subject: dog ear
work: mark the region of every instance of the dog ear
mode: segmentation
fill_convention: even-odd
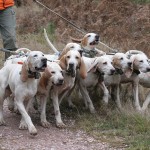
[[[67,69],[66,60],[66,55],[63,55],[60,60],[59,64],[60,66],[63,70]]]
[[[27,65],[25,61],[22,66],[21,74],[20,77],[22,81],[22,82],[26,82],[26,81],[28,78]]]
[[[119,61],[121,61],[114,56],[112,62],[113,66],[116,68],[120,69],[121,65],[120,67],[119,63],[120,65]]]
[[[86,37],[82,39],[81,44],[83,47],[87,46],[87,37]]]
[[[80,75],[84,80],[87,76],[87,72],[85,64],[82,58],[81,59],[79,71]]]
[[[50,78],[52,75],[50,69],[51,71],[50,66],[47,66],[45,69],[44,74],[45,76]]]

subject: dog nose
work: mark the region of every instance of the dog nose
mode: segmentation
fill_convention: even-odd
[[[109,70],[111,71],[111,74],[114,74],[116,70],[114,69]]]
[[[73,63],[69,63],[69,68],[73,68],[74,66],[74,64]]]
[[[150,68],[147,68],[147,72],[149,72],[150,70]]]
[[[98,42],[99,39],[99,35],[96,35],[95,38]]]
[[[43,58],[40,60],[44,63],[46,63],[47,62],[47,58]]]
[[[132,63],[133,62],[128,62],[128,66],[131,67]]]
[[[60,79],[58,80],[59,84],[63,84],[64,80],[62,79]]]

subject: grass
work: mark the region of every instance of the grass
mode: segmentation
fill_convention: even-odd
[[[110,105],[108,108],[101,106],[99,102],[96,102],[95,104],[97,112],[96,114],[90,114],[89,110],[84,110],[82,106],[83,106],[82,102],[80,100],[80,102],[75,98],[74,98],[77,109],[68,109],[67,105],[68,104],[64,102],[61,108],[63,116],[67,116],[67,119],[71,119],[70,118],[75,120],[75,125],[73,128],[75,131],[80,129],[86,131],[86,133],[103,142],[110,143],[110,146],[114,148],[124,148],[130,150],[148,150],[150,146],[150,117],[147,113],[146,117],[141,114],[137,113],[134,109],[125,109],[125,111],[121,112],[115,108]]]

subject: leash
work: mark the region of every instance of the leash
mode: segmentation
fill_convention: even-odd
[[[62,16],[51,9],[47,6],[37,0],[32,0],[37,3],[48,10],[54,14],[58,16],[72,26],[78,31],[82,33],[83,34],[87,34],[87,32],[83,30],[81,30],[81,28],[76,25],[72,22]],[[99,43],[103,45],[109,49],[110,50],[116,53],[118,50],[113,49],[107,45],[102,42],[99,41]]]

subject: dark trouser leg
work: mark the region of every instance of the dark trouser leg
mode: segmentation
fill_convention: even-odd
[[[3,47],[8,50],[13,51],[15,51],[17,49],[16,40],[16,20],[15,13],[13,9],[13,7],[9,7],[4,10],[0,11],[0,31],[2,36],[3,42]],[[12,54],[8,52],[9,53],[5,53],[5,59],[6,59]]]

